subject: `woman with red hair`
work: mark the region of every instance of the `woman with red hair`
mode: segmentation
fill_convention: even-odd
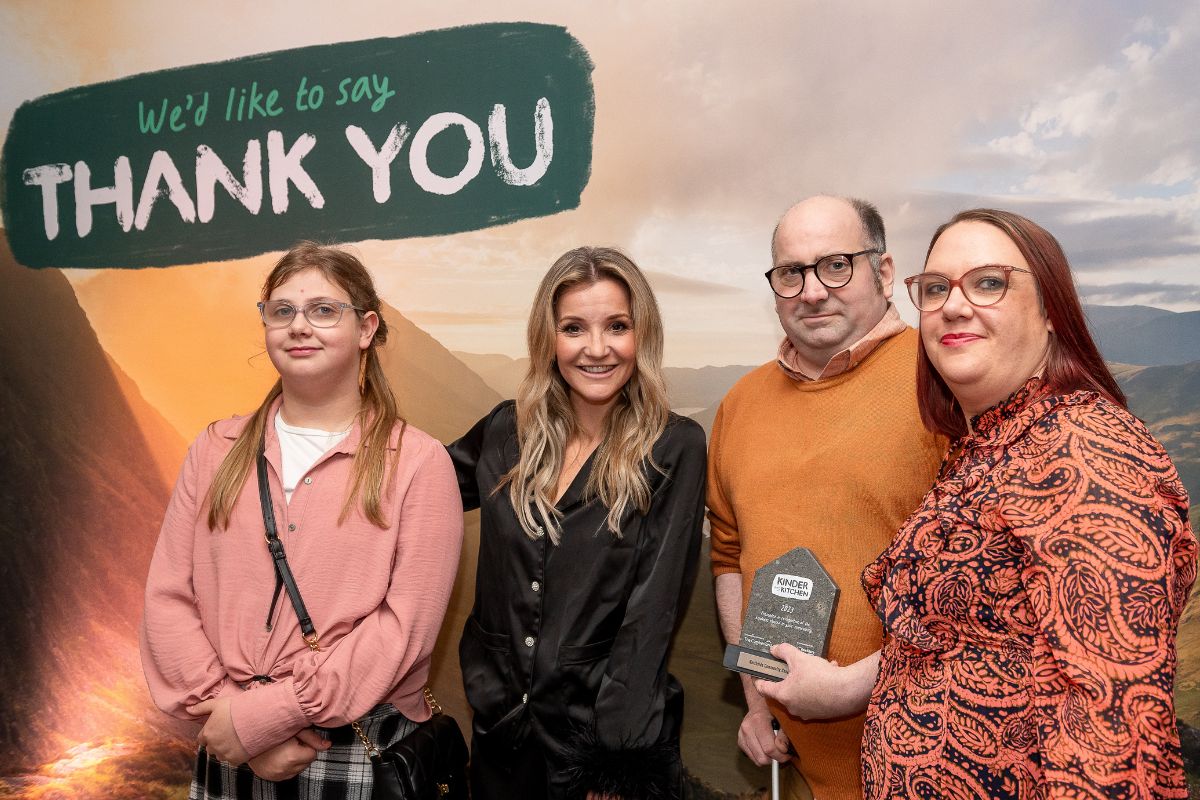
[[[864,571],[863,582],[886,627],[879,676],[869,702],[862,750],[865,797],[1043,798],[1048,797],[1187,798],[1173,699],[1178,622],[1196,575],[1196,540],[1189,525],[1187,493],[1163,447],[1131,412],[1090,336],[1062,248],[1046,230],[1014,213],[983,209],[961,212],[935,232],[922,273],[905,281],[921,314],[918,393],[925,425],[953,439],[937,481],[890,546]]]

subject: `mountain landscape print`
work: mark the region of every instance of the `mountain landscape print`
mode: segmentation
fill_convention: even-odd
[[[1193,526],[1200,496],[1200,136],[1200,8],[1194,3],[853,3],[706,0],[701,4],[441,3],[155,3],[150,0],[13,0],[0,4],[0,382],[0,630],[0,800],[184,800],[194,757],[196,726],[171,720],[150,703],[137,645],[147,567],[187,446],[213,421],[254,410],[275,380],[254,302],[279,253],[301,238],[347,247],[373,272],[391,335],[381,359],[406,418],[447,443],[515,392],[527,367],[525,338],[532,297],[550,264],[579,245],[618,246],[646,272],[662,315],[670,406],[710,431],[722,397],[744,373],[774,358],[782,334],[768,280],[774,225],[794,202],[822,193],[864,199],[880,209],[895,270],[893,302],[909,325],[919,318],[899,282],[921,270],[933,230],[964,208],[1002,208],[1035,220],[1063,244],[1092,330],[1132,409],[1168,449],[1191,496]],[[762,800],[771,775],[738,752],[742,687],[726,669],[706,559],[675,640],[670,667],[687,689],[682,744],[690,800]],[[456,648],[473,600],[480,516],[473,511],[431,678],[434,694],[469,732]],[[1176,706],[1193,797],[1200,800],[1200,601],[1192,600],[1180,622]]]
[[[3,621],[19,657],[4,660],[0,710],[3,715],[0,797],[178,797],[186,783],[196,730],[168,719],[151,706],[141,677],[136,642],[142,584],[166,500],[187,443],[212,419],[254,408],[274,376],[261,350],[261,325],[246,309],[271,261],[140,272],[105,271],[73,287],[57,270],[27,271],[0,249],[0,324],[4,324],[4,441],[3,535],[14,558],[5,561]],[[1165,365],[1160,329],[1179,342],[1197,336],[1200,315],[1151,309],[1090,306],[1086,311],[1134,410],[1168,447],[1193,498],[1200,495],[1200,361]],[[687,702],[684,752],[693,797],[754,796],[767,779],[735,749],[742,709],[739,683],[721,667],[722,647],[709,577],[702,571],[677,637],[670,668],[685,684]],[[409,421],[448,442],[515,391],[528,362],[500,354],[451,351],[392,307],[384,308],[392,337],[384,352],[384,364]],[[469,718],[457,663],[457,641],[472,601],[478,526],[477,512],[468,515],[466,546],[449,613],[436,652],[433,688],[448,710],[464,722]],[[666,368],[673,407],[708,427],[723,395],[752,365]],[[1192,603],[1182,623],[1177,704],[1192,767],[1200,747],[1192,726],[1200,726],[1200,617]],[[155,330],[155,336],[131,335],[119,309],[140,308],[137,331]],[[34,326],[41,330],[35,350],[15,333]],[[1134,347],[1146,325],[1157,326]],[[1120,342],[1119,359],[1108,354]]]

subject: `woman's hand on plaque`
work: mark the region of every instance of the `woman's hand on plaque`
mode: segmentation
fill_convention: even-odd
[[[788,675],[780,681],[755,680],[755,687],[762,696],[780,703],[793,716],[806,720],[840,718],[854,715],[864,710],[878,671],[878,652],[846,667],[839,666],[838,662],[803,653],[791,644],[784,643],[772,647],[771,654],[787,663]]]

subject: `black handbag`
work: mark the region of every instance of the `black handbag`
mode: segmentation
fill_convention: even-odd
[[[468,759],[468,752],[462,733],[454,718],[444,712],[426,686],[425,697],[434,715],[399,741],[382,751],[367,737],[358,723],[352,723],[372,762],[374,784],[372,796],[376,800],[466,800],[469,796],[466,776]]]
[[[444,712],[429,688],[425,686],[424,695],[433,715],[399,741],[382,750],[369,739],[358,722],[350,723],[372,761],[373,781],[372,798],[378,800],[469,800],[467,769],[469,754],[462,732],[454,718]],[[272,617],[281,587],[286,590],[299,620],[303,639],[312,651],[320,650],[317,632],[307,612],[277,533],[268,479],[264,445],[260,445],[257,466],[260,500],[268,548],[273,558],[277,580],[270,613]]]

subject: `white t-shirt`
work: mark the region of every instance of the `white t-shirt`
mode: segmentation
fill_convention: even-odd
[[[332,432],[289,425],[282,420],[281,414],[277,412],[275,419],[275,427],[279,438],[282,460],[282,480],[287,502],[289,502],[296,487],[310,469],[326,452],[339,443],[349,434],[349,429],[338,432]]]

